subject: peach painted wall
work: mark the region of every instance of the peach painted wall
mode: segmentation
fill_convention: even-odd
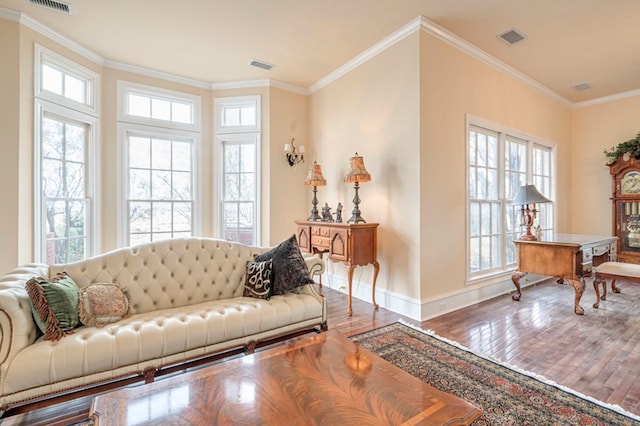
[[[304,181],[307,175],[308,167],[316,157],[308,136],[308,96],[276,88],[271,88],[269,100],[270,123],[269,136],[271,142],[268,147],[268,153],[263,151],[263,158],[268,161],[269,173],[263,175],[263,199],[269,200],[269,205],[263,205],[264,224],[268,227],[269,232],[264,234],[263,245],[272,247],[295,233],[296,226],[294,220],[308,218],[311,206],[307,201],[308,189],[304,185]],[[305,162],[291,168],[286,162],[283,149],[285,143],[289,143],[295,137],[295,146],[305,146]]]
[[[340,179],[346,168],[347,157],[356,150],[362,154],[373,179],[362,186],[363,216],[369,221],[380,222],[379,260],[381,267],[378,288],[423,302],[436,297],[465,291],[466,223],[466,116],[470,114],[556,143],[559,161],[570,158],[570,108],[424,32],[407,37],[311,96],[311,135],[329,183],[321,198],[348,200],[345,204],[350,211],[352,190],[346,190]],[[571,216],[570,191],[571,177],[570,168],[559,168],[557,193],[559,230],[568,230]],[[363,279],[368,280],[371,276],[363,273]]]
[[[421,288],[421,297],[427,298],[466,290],[466,189],[467,181],[466,158],[466,113],[556,144],[559,164],[564,164],[571,159],[570,109],[553,99],[438,39],[422,31],[420,38],[421,102],[420,198]],[[569,167],[558,167],[557,172],[557,193],[558,231],[570,231],[571,206],[571,175]]]
[[[19,203],[19,163],[20,159],[19,144],[20,135],[18,125],[20,121],[20,42],[20,26],[16,23],[0,19],[0,76],[0,146],[2,146],[3,160],[0,170],[0,198],[3,202],[3,207],[0,211],[0,274],[13,268],[19,263],[20,237],[18,227],[20,214]]]
[[[381,223],[378,230],[378,259],[380,266],[378,289],[412,298],[420,298],[419,275],[421,246],[420,237],[420,171],[419,60],[419,36],[414,33],[310,96],[310,137],[328,185],[318,189],[319,205],[329,204],[334,212],[338,202],[344,204],[343,217],[345,221],[352,215],[354,191],[353,185],[344,183],[344,176],[348,170],[350,157],[357,153],[363,156],[365,165],[372,177],[371,181],[360,185],[361,211],[365,221]],[[360,284],[371,285],[373,266],[356,268],[354,275],[354,288]],[[328,263],[328,272],[344,279],[346,275],[344,265]]]
[[[612,179],[607,166],[604,151],[635,137],[640,131],[640,95],[576,109],[572,112],[572,143],[574,148],[571,163],[573,179],[571,202],[574,207],[572,218],[572,232],[586,234],[613,235],[612,217],[612,204],[610,200],[612,193]]]

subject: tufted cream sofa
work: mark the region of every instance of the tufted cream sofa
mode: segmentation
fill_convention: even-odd
[[[29,265],[19,268],[0,279],[0,414],[12,406],[25,404],[66,394],[116,381],[152,380],[157,375],[232,353],[251,352],[256,346],[313,330],[326,330],[326,304],[324,298],[316,293],[312,285],[304,285],[293,292],[266,300],[242,297],[245,278],[246,262],[267,249],[205,238],[186,238],[169,240],[116,250],[82,261],[65,265]],[[29,300],[24,284],[35,275],[49,277],[64,270],[81,287],[96,283],[116,283],[128,293],[130,316],[103,328],[79,327],[56,343],[43,340],[33,319]],[[316,257],[306,257],[311,275],[323,272],[323,263]]]

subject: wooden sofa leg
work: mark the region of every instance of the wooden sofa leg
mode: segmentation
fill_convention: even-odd
[[[157,369],[152,367],[147,369],[143,371],[144,381],[145,379],[145,384],[153,383],[156,375]]]

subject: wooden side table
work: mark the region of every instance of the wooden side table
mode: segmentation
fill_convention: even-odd
[[[315,254],[322,258],[324,253],[328,253],[328,257],[331,261],[344,263],[347,269],[348,289],[348,300],[347,315],[352,316],[352,285],[354,267],[373,264],[374,270],[372,289],[372,303],[377,310],[378,306],[375,300],[375,290],[379,267],[377,260],[377,231],[378,223],[363,223],[353,224],[345,223],[301,221],[294,221],[297,225],[296,235],[301,252]]]

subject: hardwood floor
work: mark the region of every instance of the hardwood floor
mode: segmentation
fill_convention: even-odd
[[[596,310],[592,306],[596,299],[591,279],[587,279],[587,287],[581,303],[586,315],[580,316],[573,314],[574,291],[570,286],[557,284],[553,278],[544,283],[524,290],[520,303],[512,301],[510,295],[501,296],[418,324],[386,310],[372,311],[370,304],[360,301],[354,304],[354,314],[350,319],[339,312],[346,304],[346,296],[329,290],[325,291],[329,306],[330,318],[329,327],[350,335],[382,326],[401,318],[424,329],[432,330],[441,336],[458,342],[477,352],[492,356],[508,364],[545,377],[559,384],[604,402],[617,405],[632,413],[640,415],[640,285],[620,281],[621,294],[612,294],[609,288],[606,301]]]
[[[594,309],[595,294],[590,278],[581,304],[586,313],[583,317],[573,314],[573,289],[568,286],[556,284],[553,280],[523,290],[521,302],[513,302],[508,294],[420,323],[384,309],[374,310],[371,303],[353,299],[353,317],[346,316],[347,298],[345,294],[323,287],[322,291],[327,299],[329,327],[350,336],[395,322],[400,319],[424,329],[431,329],[439,335],[458,342],[475,351],[489,355],[516,367],[545,377],[559,384],[607,403],[617,405],[640,416],[640,285],[620,281],[621,294],[612,294],[609,290],[607,300],[602,302],[599,309]],[[86,398],[8,418],[1,425],[66,425],[86,418],[91,399]]]

